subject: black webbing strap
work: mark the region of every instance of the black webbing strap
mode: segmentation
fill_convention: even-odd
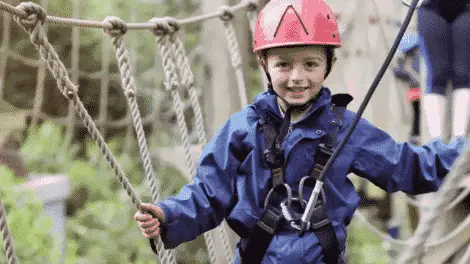
[[[280,209],[273,206],[269,205],[264,211],[262,216],[255,226],[251,234],[247,244],[245,250],[240,249],[240,259],[241,263],[246,264],[259,264],[261,263],[268,248],[277,230],[283,219],[282,211]]]
[[[271,179],[272,193],[262,215],[250,235],[245,250],[240,249],[240,262],[246,264],[257,264],[261,263],[267,249],[278,228],[281,224],[283,220],[282,210],[280,209],[281,195],[281,190],[285,183],[284,174],[284,153],[281,146],[288,132],[293,108],[291,107],[286,111],[284,120],[281,125],[279,133],[277,133],[275,124],[269,120],[265,121],[261,118],[260,122],[265,140],[265,148],[264,155],[265,161],[271,172]]]
[[[343,119],[347,104],[353,99],[349,94],[337,94],[332,97],[332,112],[335,117],[331,124],[333,127],[326,136],[325,143],[318,145],[315,153],[315,165],[310,174],[310,178],[305,183],[305,185],[314,186],[315,180],[319,177],[327,162],[332,155],[337,142],[337,137],[339,130],[343,124]],[[325,208],[324,201],[322,201],[322,195],[320,195],[310,221],[311,226],[321,245],[325,264],[337,264],[340,258],[341,252],[334,228],[326,213]]]
[[[315,208],[310,221],[311,223],[311,227],[316,236],[317,237],[322,248],[323,257],[326,264],[338,264],[341,252],[337,238],[333,227],[331,222],[326,214],[325,207],[320,199]]]

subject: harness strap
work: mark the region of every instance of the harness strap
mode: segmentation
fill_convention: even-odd
[[[281,186],[285,186],[284,175],[284,153],[281,146],[287,134],[290,123],[291,114],[293,109],[291,108],[286,111],[284,122],[282,122],[279,134],[277,132],[275,127],[271,122],[267,122],[262,119],[260,121],[265,137],[265,148],[264,155],[265,161],[271,171],[271,184],[272,188],[267,197],[265,203],[265,210],[253,230],[244,251],[240,247],[240,261],[244,264],[260,264],[268,247],[276,232],[283,220],[283,216],[282,211],[279,206],[281,199]],[[287,185],[286,190],[290,196],[290,190]]]
[[[317,146],[315,154],[315,165],[310,174],[308,179],[306,179],[305,184],[314,187],[316,179],[318,179],[328,161],[334,152],[334,148],[337,144],[337,137],[339,130],[343,125],[344,115],[347,106],[352,99],[352,97],[348,94],[337,94],[332,96],[332,113],[335,117],[331,123],[334,127],[326,136],[326,142]],[[325,197],[321,195],[312,214],[311,226],[321,245],[325,263],[330,264],[335,264],[340,262],[341,252],[339,245],[333,226],[326,213],[324,200]],[[303,189],[303,186],[298,187]]]
[[[279,204],[281,199],[280,186],[285,186],[283,170],[284,170],[284,154],[281,148],[281,145],[287,133],[286,126],[290,125],[290,112],[286,110],[286,118],[281,126],[279,136],[276,132],[275,126],[271,122],[260,121],[265,137],[265,141],[266,149],[264,153],[265,160],[271,171],[271,177],[272,189],[268,195],[264,211],[248,239],[245,249],[240,246],[240,261],[244,264],[257,264],[261,263],[274,235],[283,222],[284,218],[282,211]],[[325,210],[323,201],[319,199],[311,219],[311,226],[321,245],[326,264],[337,264],[341,253],[335,232]],[[333,148],[336,144],[337,133],[343,122],[343,116],[346,109],[346,105],[352,100],[352,96],[345,94],[332,95],[332,102],[333,106],[332,111],[336,116],[334,120],[338,125],[328,133],[325,142],[318,147],[315,156],[315,165],[311,172],[310,177],[313,181],[319,176],[325,165],[333,152]]]

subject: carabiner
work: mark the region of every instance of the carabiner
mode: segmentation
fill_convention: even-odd
[[[301,201],[301,206],[304,210],[307,204],[308,203],[304,200],[304,196],[303,188],[304,190],[305,181],[311,178],[312,177],[308,175],[303,177],[302,177],[299,184],[298,197],[297,199]],[[324,191],[324,189],[322,189],[320,194],[320,198],[325,204],[326,202],[326,197]]]
[[[286,190],[287,196],[287,202],[289,208],[291,206],[292,198],[292,191],[289,185],[285,183],[282,186],[284,186]],[[270,201],[271,196],[274,191],[275,188],[272,188],[271,189],[268,193],[266,198],[264,202],[264,207],[267,208],[269,204],[269,199]],[[280,185],[276,187],[276,188],[280,186],[282,185]]]
[[[297,202],[302,205],[307,203],[305,200],[294,197],[291,199],[291,203],[290,205],[286,205],[286,201],[288,201],[288,199],[284,199],[280,204],[281,209],[284,217],[288,222],[296,221],[300,220],[301,216],[301,215],[299,212],[297,217],[294,217],[292,214],[292,209],[291,211],[292,206],[292,202]]]

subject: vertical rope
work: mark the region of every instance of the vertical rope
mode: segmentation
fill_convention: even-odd
[[[457,189],[455,187],[466,175],[470,168],[470,143],[467,143],[463,152],[455,162],[452,169],[445,178],[442,185],[436,194],[432,204],[431,204],[429,212],[423,215],[423,218],[418,227],[413,237],[409,239],[409,246],[405,247],[404,250],[400,256],[397,263],[409,263],[422,257],[425,252],[425,244],[430,235],[434,225],[439,217],[440,212],[444,212],[446,205],[450,203],[455,196]]]
[[[107,17],[104,21],[113,25],[114,28],[110,30],[104,30],[111,36],[113,45],[115,49],[122,80],[122,86],[130,109],[132,121],[137,135],[139,149],[143,163],[147,181],[150,186],[153,201],[158,201],[159,199],[158,189],[159,189],[156,179],[156,175],[152,164],[150,156],[140,113],[136,99],[136,87],[134,79],[131,72],[129,54],[124,42],[123,37],[127,30],[125,23],[120,19],[116,17]],[[171,251],[166,251],[160,236],[156,240],[157,251],[160,259],[163,263],[177,263]]]
[[[109,70],[110,56],[109,47],[103,38],[102,45],[101,43],[102,49],[102,66],[101,70],[102,76],[100,84],[100,88],[99,113],[98,119],[101,123],[100,132],[105,138],[107,134],[108,112],[108,101],[109,91],[110,75]]]
[[[3,203],[1,199],[0,200],[0,232],[2,233],[3,241],[3,248],[5,252],[8,262],[8,264],[15,264],[19,263],[13,243],[13,239],[7,224],[6,217],[6,211]]]
[[[235,70],[238,89],[241,106],[243,108],[248,105],[246,87],[244,79],[242,63],[242,59],[232,20],[234,16],[229,6],[222,6],[221,9],[223,14],[220,18],[222,19],[225,29],[225,35],[231,57],[232,66]]]
[[[127,110],[126,115],[127,122],[126,133],[124,143],[124,150],[127,154],[131,151],[134,144],[134,135],[135,127],[131,111]],[[130,56],[129,61],[131,73],[131,76],[136,76],[135,71],[136,58],[135,49],[135,40],[133,37],[131,42],[129,52]],[[137,7],[139,6],[131,3],[130,6],[130,21],[135,23],[135,18],[137,14]],[[133,82],[136,82],[135,77]],[[137,92],[137,90],[134,91]]]
[[[190,177],[193,178],[195,173],[195,166],[191,156],[188,137],[188,131],[183,110],[183,105],[178,90],[179,85],[176,66],[172,54],[172,48],[169,33],[173,31],[177,26],[172,20],[155,18],[150,20],[150,23],[155,23],[158,27],[152,31],[156,37],[160,52],[166,81],[165,82],[165,89],[171,93],[174,109],[176,113],[179,130],[181,134],[181,139],[185,152],[186,162]],[[212,238],[207,231],[204,236],[211,263],[216,264],[216,259],[214,243]],[[171,22],[173,25],[169,26]]]
[[[32,116],[32,126],[36,126],[38,122],[39,117],[41,116],[42,110],[42,106],[44,99],[45,80],[46,76],[46,68],[44,64],[44,62],[39,59],[38,60],[38,65],[37,80],[35,93],[33,105]],[[48,2],[42,1],[41,2],[41,6],[43,6],[46,10],[45,4]],[[44,31],[47,32],[48,27],[44,24]]]
[[[195,115],[196,123],[196,128],[198,136],[198,141],[201,146],[205,146],[207,142],[207,138],[205,133],[204,122],[200,105],[195,87],[195,79],[194,75],[191,70],[189,62],[183,44],[179,38],[173,33],[170,38],[172,41],[172,48],[178,70],[182,79],[181,84],[187,88]],[[234,253],[230,246],[228,235],[226,229],[227,227],[223,221],[219,229],[219,234],[222,245],[224,249],[224,254],[229,264],[233,262]]]
[[[187,167],[190,177],[193,177],[195,170],[195,166],[191,156],[188,135],[188,130],[185,119],[183,109],[183,105],[178,90],[179,85],[178,78],[176,71],[176,66],[173,59],[171,51],[171,46],[168,35],[164,32],[169,32],[169,25],[166,23],[167,27],[161,23],[161,19],[152,19],[149,23],[155,23],[158,25],[162,24],[161,28],[153,30],[153,32],[156,37],[157,43],[159,47],[161,57],[166,81],[165,82],[165,87],[168,93],[169,91],[172,98],[174,111],[176,112],[177,120],[181,138],[185,152],[185,156]]]
[[[76,86],[72,83],[65,67],[54,48],[49,42],[45,33],[43,26],[46,17],[46,13],[42,7],[32,2],[22,2],[16,8],[23,11],[29,15],[25,18],[14,16],[17,23],[30,35],[30,39],[42,57],[46,62],[48,68],[52,75],[56,79],[58,90],[67,98],[73,102],[74,107],[79,115],[83,123],[95,141],[119,180],[134,205],[140,210],[140,206],[141,202],[121,167],[119,165],[116,159],[112,154],[108,146],[78,96]]]
[[[4,13],[6,14],[2,14],[3,18],[2,31],[2,41],[0,47],[0,101],[4,101],[5,89],[5,83],[6,69],[8,57],[10,38],[10,28],[11,17],[10,13]]]
[[[72,30],[72,40],[71,63],[71,79],[73,83],[78,83],[79,79],[79,64],[80,42],[80,29],[75,27]],[[73,105],[69,100],[67,123],[67,125],[64,148],[68,148],[72,142],[75,129],[76,117]],[[80,17],[80,0],[73,0],[73,8],[72,12],[75,19]]]
[[[257,20],[258,14],[257,10],[259,7],[258,1],[256,0],[248,0],[246,1],[250,2],[247,6],[247,14],[246,14],[250,25],[250,29],[253,37],[254,37],[255,28]],[[268,89],[268,80],[266,75],[264,71],[260,66],[258,63],[258,73],[261,79],[262,86],[265,91]]]
[[[190,99],[191,104],[195,115],[195,121],[199,144],[203,146],[206,145],[207,141],[201,107],[199,103],[198,95],[195,86],[195,78],[190,66],[183,44],[179,38],[175,34],[170,38],[172,41],[172,49],[176,62],[177,68],[180,74],[181,80],[182,85],[187,88]]]

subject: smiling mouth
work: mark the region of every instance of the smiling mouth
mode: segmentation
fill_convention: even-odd
[[[288,88],[288,90],[292,92],[297,92],[295,93],[299,92],[302,92],[308,89],[309,88]]]

